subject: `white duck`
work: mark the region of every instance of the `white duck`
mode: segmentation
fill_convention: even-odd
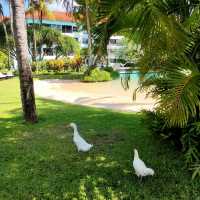
[[[150,168],[146,167],[145,163],[139,158],[138,152],[135,148],[134,150],[134,154],[133,167],[137,176],[142,178],[143,177],[151,175],[152,177],[154,174],[154,170]]]
[[[73,142],[74,142],[78,150],[79,151],[86,152],[90,150],[93,146],[93,145],[86,142],[80,135],[78,131],[77,126],[75,123],[71,123],[70,122],[69,127],[72,127],[74,130],[73,138]]]

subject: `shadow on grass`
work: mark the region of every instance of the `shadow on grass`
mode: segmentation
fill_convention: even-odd
[[[19,110],[13,110],[10,118],[0,118],[0,128],[1,132],[0,143],[0,172],[1,176],[0,189],[0,199],[65,199],[149,199],[196,199],[199,195],[199,181],[191,182],[190,177],[183,168],[183,162],[177,152],[173,152],[167,145],[162,145],[153,138],[146,125],[142,123],[145,120],[142,114],[119,113],[100,109],[95,109],[39,99],[37,103],[39,118],[39,122],[34,125],[24,123]],[[156,173],[155,177],[149,177],[140,183],[134,174],[132,169],[133,151],[135,147],[139,149],[139,153],[146,162],[154,168]],[[89,153],[78,153],[72,141],[72,130],[66,128],[67,124],[72,121],[77,123],[81,134],[90,142],[94,144],[94,148]]]

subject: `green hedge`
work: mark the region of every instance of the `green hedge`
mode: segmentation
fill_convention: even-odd
[[[83,81],[86,82],[99,82],[108,81],[112,80],[111,74],[109,72],[102,70],[98,69],[100,68],[96,68],[92,70],[91,69],[90,75],[88,75],[84,76]]]

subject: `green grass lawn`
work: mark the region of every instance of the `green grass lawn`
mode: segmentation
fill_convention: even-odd
[[[120,113],[99,109],[78,106],[52,101],[37,99],[37,106],[39,117],[39,123],[32,125],[25,124],[21,116],[18,79],[13,79],[0,81],[0,200],[38,200],[89,199],[94,200],[107,199],[111,199],[115,200],[119,199],[172,200],[196,200],[200,199],[200,180],[196,179],[192,183],[190,174],[184,168],[184,163],[180,153],[176,152],[172,147],[156,139],[149,130],[143,114],[132,114]],[[155,171],[155,176],[146,178],[141,183],[134,174],[132,166],[133,154],[133,148],[137,148],[141,156],[149,166],[153,167]],[[78,153],[72,141],[72,131],[66,128],[67,124],[72,121],[77,123],[82,134],[90,142],[94,144],[94,148],[89,153]]]

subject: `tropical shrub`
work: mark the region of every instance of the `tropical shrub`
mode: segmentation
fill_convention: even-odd
[[[166,119],[163,114],[158,111],[151,112],[149,111],[145,111],[146,116],[149,123],[148,123],[153,133],[154,133],[160,136],[165,140],[169,141],[178,149],[176,150],[181,150],[184,154],[185,162],[185,166],[194,172],[193,173],[192,178],[194,178],[199,175],[200,175],[200,167],[198,163],[200,162],[200,121],[188,123],[186,127],[182,128],[178,127],[174,127],[174,126],[170,127],[166,125]]]
[[[163,1],[153,0],[137,1],[119,0],[117,5],[111,3],[112,1],[107,0],[98,2],[98,11],[99,17],[97,25],[93,30],[94,40],[95,46],[105,49],[110,36],[118,32],[126,32],[134,42],[140,46],[140,56],[138,68],[141,74],[139,90],[145,90],[157,100],[157,106],[155,122],[151,124],[154,126],[154,131],[160,133],[167,138],[172,140],[184,151],[186,158],[186,165],[194,171],[193,177],[200,175],[200,157],[199,140],[200,136],[198,132],[200,117],[200,49],[199,45],[200,37],[200,15],[199,11],[200,1],[168,0]],[[157,72],[157,76],[144,76],[152,71]],[[126,78],[125,83],[130,82],[130,77]],[[125,84],[126,88],[130,88],[128,84]],[[124,12],[125,8],[128,12]],[[107,30],[107,34],[103,33]],[[122,6],[124,9],[120,9]]]
[[[112,79],[116,79],[119,78],[119,72],[114,70],[112,67],[104,67],[103,70],[109,72],[112,78]]]
[[[72,58],[53,59],[51,60],[45,60],[33,62],[31,64],[33,73],[34,72],[40,72],[44,71],[49,72],[51,71],[56,72],[61,72],[70,70],[71,71],[75,71],[77,72],[81,70],[82,62],[82,58],[80,56],[76,56]]]
[[[110,73],[103,70],[98,69],[100,68],[96,68],[92,70],[91,70],[90,74],[85,76],[84,75],[83,81],[86,82],[97,82],[108,81],[112,80]]]
[[[47,70],[47,60],[43,60],[41,61],[36,61],[31,63],[32,70],[33,72],[38,71],[42,71]]]
[[[5,70],[7,68],[8,60],[8,56],[0,51],[0,71]]]
[[[64,61],[62,59],[59,59],[55,60],[49,60],[46,62],[47,68],[48,71],[52,71],[56,72],[59,71],[63,71],[64,69]]]
[[[78,56],[75,56],[71,59],[69,59],[69,63],[68,63],[70,68],[73,70],[78,72],[79,71],[80,71],[81,66],[83,62],[81,57],[77,55]]]
[[[111,67],[104,67],[103,70],[111,73],[115,70]]]

